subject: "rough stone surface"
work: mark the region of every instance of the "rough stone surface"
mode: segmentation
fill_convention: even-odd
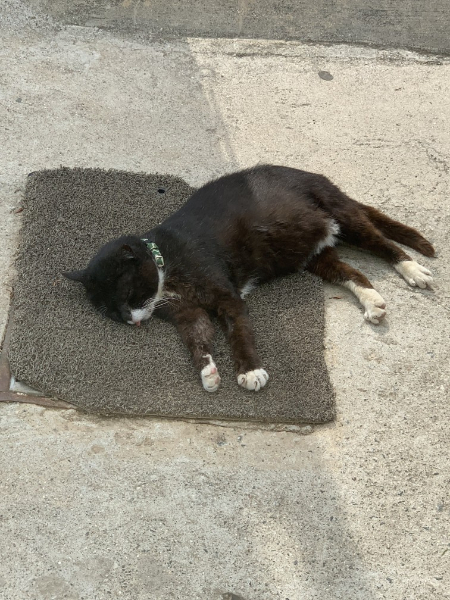
[[[450,49],[448,30],[450,8],[447,0],[429,0],[425,2],[401,2],[394,0],[379,0],[375,3],[371,0],[321,0],[314,2],[307,0],[210,0],[191,0],[184,2],[176,0],[43,0],[26,0],[26,5],[38,7],[43,15],[53,17],[56,22],[86,26],[94,26],[116,30],[136,31],[152,35],[258,38],[292,40],[311,42],[371,44],[386,47],[401,47],[448,53]]]
[[[449,507],[448,500],[449,270],[449,65],[444,59],[358,48],[326,48],[260,41],[196,40],[146,43],[90,29],[64,27],[59,30],[14,28],[12,7],[8,25],[1,30],[0,231],[1,324],[6,320],[11,263],[22,213],[9,212],[19,204],[24,180],[29,171],[63,165],[171,172],[195,186],[222,172],[259,161],[272,161],[324,172],[351,194],[421,229],[437,246],[439,258],[422,261],[435,272],[434,291],[412,290],[383,262],[345,249],[343,255],[363,269],[389,304],[387,322],[378,328],[364,323],[360,309],[347,291],[327,286],[327,359],[337,396],[338,418],[334,425],[318,427],[309,435],[242,426],[224,427],[171,421],[91,419],[76,413],[19,405],[1,405],[0,495],[1,499],[0,596],[6,600],[39,599],[221,599],[231,594],[249,600],[410,600],[449,599]],[[333,80],[320,79],[319,70],[331,73]]]

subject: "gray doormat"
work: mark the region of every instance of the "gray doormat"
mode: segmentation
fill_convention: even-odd
[[[237,385],[228,348],[218,326],[214,356],[223,380],[217,393],[205,392],[174,327],[155,318],[139,328],[115,323],[99,316],[87,302],[82,287],[62,277],[60,272],[84,267],[100,245],[125,233],[141,234],[166,217],[183,203],[193,191],[183,180],[169,175],[146,175],[112,171],[61,168],[57,170],[37,172],[29,175],[24,204],[21,246],[17,262],[18,280],[15,287],[13,320],[9,350],[10,371],[16,378],[49,396],[70,402],[85,411],[108,415],[154,415],[179,418],[256,420],[283,423],[322,423],[334,418],[334,397],[323,355],[324,311],[322,282],[305,272],[262,286],[250,295],[248,302],[260,354],[271,378],[268,385],[258,393],[245,391]]]

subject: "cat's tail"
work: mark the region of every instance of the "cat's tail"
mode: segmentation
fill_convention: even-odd
[[[363,210],[374,226],[382,232],[384,236],[394,241],[407,246],[415,250],[428,257],[435,257],[435,250],[431,243],[422,236],[417,230],[392,219],[384,214],[380,211],[370,206],[362,205]]]

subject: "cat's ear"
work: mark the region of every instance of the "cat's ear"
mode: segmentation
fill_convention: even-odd
[[[63,276],[70,280],[71,280],[85,284],[86,282],[86,271],[84,270],[76,270],[78,271],[64,272],[62,274]]]
[[[130,245],[126,244],[123,244],[121,248],[121,256],[126,260],[133,260],[137,257],[133,249]]]

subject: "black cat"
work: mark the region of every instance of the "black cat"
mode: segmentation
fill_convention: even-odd
[[[90,300],[99,311],[115,320],[137,325],[154,315],[174,323],[191,353],[205,389],[212,392],[218,388],[220,379],[212,354],[214,329],[209,314],[216,314],[225,329],[234,358],[238,383],[244,388],[257,391],[267,383],[268,377],[255,350],[254,338],[244,299],[254,285],[304,268],[328,281],[342,284],[351,290],[363,305],[366,319],[376,325],[385,315],[385,301],[362,273],[340,261],[334,246],[341,240],[382,257],[392,264],[410,285],[425,288],[432,281],[430,272],[415,261],[390,240],[402,243],[429,257],[434,256],[433,246],[415,230],[389,218],[377,210],[352,200],[323,176],[281,166],[265,165],[224,176],[207,184],[194,193],[182,208],[141,238],[129,235],[110,242],[103,247],[84,270],[65,273],[68,278],[83,283]]]

